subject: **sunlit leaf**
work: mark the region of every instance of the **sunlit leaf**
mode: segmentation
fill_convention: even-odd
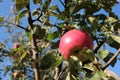
[[[58,14],[52,11],[49,11],[49,15],[52,16],[57,17],[58,15]]]
[[[90,17],[87,19],[89,19],[91,23],[92,23],[97,19],[94,17]]]
[[[100,50],[98,53],[99,57],[102,59],[103,59],[108,56],[109,52],[110,51],[104,50]]]
[[[29,52],[25,51],[20,58],[20,60],[23,60],[27,55],[28,53]]]
[[[24,48],[24,45],[21,45],[20,47],[16,49],[18,52],[22,52]]]
[[[66,79],[66,80],[70,80],[71,79],[70,75],[71,76],[70,72],[68,72]]]
[[[113,17],[109,17],[105,20],[108,22],[112,22],[111,23],[119,21],[115,18]]]
[[[57,8],[57,6],[50,6],[51,11],[52,10],[56,10]]]
[[[103,72],[99,71],[96,71],[94,75],[93,74],[93,78],[92,76],[89,80],[97,80],[95,79],[100,80],[104,77],[102,77]]]
[[[58,7],[59,6],[50,6],[50,8],[49,9],[58,13],[60,13],[61,12]]]
[[[120,37],[119,36],[111,35],[112,39],[118,43],[120,44]]]
[[[86,64],[81,68],[89,70],[91,72],[95,70],[93,64],[91,63],[87,64]]]

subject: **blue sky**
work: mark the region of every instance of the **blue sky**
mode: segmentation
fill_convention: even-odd
[[[13,5],[11,1],[12,0],[2,0],[4,1],[0,3],[0,15],[4,16],[5,19],[7,15],[8,15],[11,8],[11,5]],[[109,65],[109,69],[116,73],[120,78],[120,61],[117,61],[117,63],[113,68],[110,66]],[[0,42],[5,40],[8,35],[9,34],[5,33],[5,29],[1,27],[0,28],[0,34],[3,34],[1,35],[0,36]],[[120,4],[118,4],[113,7],[113,12],[115,12],[115,14],[119,16],[120,19]],[[115,53],[116,50],[114,49],[112,49],[108,46],[105,48],[109,50],[114,53]],[[53,2],[53,4],[54,4],[54,3]],[[1,64],[0,63],[0,65],[1,65]]]

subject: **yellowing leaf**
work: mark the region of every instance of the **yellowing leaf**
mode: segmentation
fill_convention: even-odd
[[[106,21],[109,22],[117,22],[118,20],[116,18],[112,17],[108,17]]]
[[[97,19],[94,17],[90,17],[88,18],[91,23],[92,23]]]
[[[111,35],[112,39],[118,43],[120,44],[120,37],[119,36]]]
[[[26,57],[28,52],[26,50],[22,55],[20,59],[21,60],[22,60]]]
[[[3,22],[4,20],[3,16],[0,16],[0,22]]]

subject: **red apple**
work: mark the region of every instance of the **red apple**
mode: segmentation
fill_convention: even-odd
[[[74,29],[72,30],[71,30],[67,32],[61,37],[59,45],[59,49],[60,55],[61,53],[64,57],[64,59],[68,60],[70,56],[75,54],[82,50],[82,49],[86,47],[87,48],[93,50],[93,41],[90,36],[86,33],[80,30]],[[82,55],[77,56],[83,58],[85,57]]]
[[[13,49],[16,49],[20,47],[19,43],[17,42],[15,42],[13,46]]]

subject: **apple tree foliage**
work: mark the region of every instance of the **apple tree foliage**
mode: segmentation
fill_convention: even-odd
[[[109,79],[115,80],[117,79],[112,76],[107,76],[109,75],[103,71],[109,66],[109,65],[113,67],[117,61],[120,50],[120,22],[118,16],[112,11],[112,7],[118,4],[117,0],[108,0],[110,1],[102,0],[12,0],[13,4],[9,13],[7,17],[3,17],[3,15],[0,15],[0,28],[4,27],[5,30],[7,35],[8,35],[6,40],[2,42],[0,42],[0,63],[6,64],[8,63],[5,63],[6,59],[12,61],[11,65],[6,65],[2,70],[0,67],[0,74],[3,75],[2,72],[5,75],[9,74],[11,79],[14,80],[18,79],[21,80],[27,79],[32,80],[111,80]],[[63,34],[72,29],[79,29],[84,31],[90,35],[94,41],[94,45],[95,47],[93,51],[85,49],[86,50],[81,51],[81,53],[86,55],[90,60],[86,61],[87,62],[82,62],[78,59],[73,57],[70,61],[65,61],[61,55],[59,55],[59,51],[58,49],[60,38]],[[113,53],[105,49],[101,49],[101,47],[105,46],[106,44],[112,48],[115,48],[117,52]],[[16,42],[18,42],[20,46],[16,50],[15,48],[14,50],[12,45]],[[16,71],[18,72],[19,70],[19,75],[15,76]],[[4,2],[4,0],[0,0],[2,2]]]

